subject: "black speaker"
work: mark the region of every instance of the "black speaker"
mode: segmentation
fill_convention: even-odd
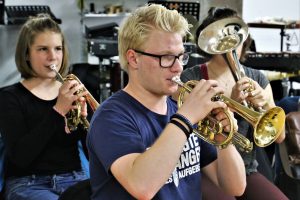
[[[5,8],[5,0],[0,0],[0,24],[4,24],[3,25],[5,24],[4,20]]]
[[[87,27],[89,26],[85,26],[85,33],[87,38],[91,38],[108,37],[115,37],[116,39],[117,34],[117,30],[118,24],[117,24],[113,22],[112,23],[108,23],[101,25],[93,26]]]

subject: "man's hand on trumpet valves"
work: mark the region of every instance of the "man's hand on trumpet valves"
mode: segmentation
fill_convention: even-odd
[[[201,79],[196,85],[189,94],[187,94],[183,104],[179,109],[178,112],[179,113],[185,116],[194,124],[204,119],[213,109],[220,108],[226,108],[227,106],[224,102],[218,101],[212,101],[212,96],[213,98],[216,94],[223,93],[224,91],[222,87],[218,86],[218,82],[214,80],[207,80]]]
[[[215,108],[217,109],[213,109],[211,113],[212,113],[215,119],[219,121],[222,125],[225,132],[229,132],[231,128],[231,124],[230,120],[233,122],[232,123],[234,132],[238,130],[238,126],[237,121],[234,117],[234,113],[228,108]],[[230,115],[230,119],[228,117],[225,113],[225,110]]]
[[[87,116],[87,111],[86,100],[84,96],[87,95],[87,91],[84,90],[84,85],[75,80],[66,80],[62,85],[59,90],[59,92],[55,106],[55,107],[60,113],[64,115],[68,113],[71,109],[77,109],[76,101],[80,103],[81,105],[81,112],[82,116]]]

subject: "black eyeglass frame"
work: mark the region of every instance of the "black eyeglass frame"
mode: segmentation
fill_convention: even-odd
[[[165,68],[171,68],[174,64],[177,58],[183,66],[187,64],[189,59],[189,54],[187,53],[180,53],[180,54],[176,56],[176,55],[167,54],[161,55],[153,54],[145,52],[139,50],[133,49],[134,51],[143,55],[149,56],[152,57],[159,58],[159,61],[160,67]],[[162,66],[161,62],[161,58],[164,56],[174,56],[174,59],[171,65],[167,66]],[[186,58],[184,62],[183,58],[181,62],[179,58],[179,57],[183,55],[184,56],[185,54]]]

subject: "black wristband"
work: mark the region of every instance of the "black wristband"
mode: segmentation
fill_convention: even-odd
[[[178,119],[184,123],[189,129],[189,133],[190,135],[193,131],[193,126],[191,122],[184,116],[178,113],[176,113],[170,117],[172,118],[170,119]]]
[[[173,119],[170,119],[172,120],[168,123],[171,123],[175,125],[184,132],[187,138],[189,138],[190,134],[189,130],[182,124],[178,121]]]

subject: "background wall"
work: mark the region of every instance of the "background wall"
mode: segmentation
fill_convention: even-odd
[[[78,4],[79,0],[67,0],[63,1],[51,0],[5,0],[5,5],[48,5],[56,17],[62,19],[61,27],[65,34],[70,51],[70,59],[71,63],[79,63],[87,61],[85,40],[83,38],[83,27],[81,23],[81,13]],[[18,33],[20,29],[20,25],[0,25],[0,87],[9,85],[20,80],[19,72],[17,72],[14,60],[14,54]],[[90,4],[94,2],[95,12],[103,12],[106,5],[117,4],[123,5],[126,11],[130,11],[138,6],[146,4],[149,1],[143,0],[125,0],[84,0],[84,10],[86,11],[90,10]],[[212,6],[226,6],[233,7],[241,13],[242,9],[242,0],[200,0],[201,6],[200,20],[207,11],[208,8]]]
[[[265,1],[258,0],[245,0],[243,3],[243,17],[246,22],[252,22],[257,21],[263,19],[275,19],[280,21],[295,20],[300,20],[300,0],[290,0],[286,1],[278,0],[263,0]],[[250,33],[254,39],[256,43],[257,51],[263,51],[280,52],[280,30],[278,29],[254,28],[250,28]],[[286,30],[286,34],[291,34],[291,46],[290,51],[300,52],[300,46],[299,42],[300,34],[300,29],[290,29]],[[286,42],[287,37],[284,37],[283,51],[287,50]]]
[[[82,62],[82,44],[81,42],[82,34],[80,22],[80,15],[75,2],[70,0],[65,1],[47,0],[37,0],[33,1],[27,0],[5,0],[5,5],[49,5],[52,11],[56,17],[62,19],[61,27],[66,36],[66,40],[67,40],[70,51],[71,57],[71,62]],[[14,54],[18,35],[21,25],[0,25],[0,87],[19,81],[20,77],[15,65],[14,58]]]
[[[86,0],[84,4],[85,5],[85,9],[89,9],[90,8],[89,4],[94,3],[95,5],[95,11],[97,12],[101,12],[105,11],[104,6],[115,4],[123,5],[124,9],[124,10],[129,12],[133,10],[131,9],[145,4],[149,1],[147,0],[103,0],[99,1],[95,0]],[[242,13],[242,10],[243,0],[181,0],[181,2],[194,2],[198,1],[200,4],[200,21],[206,14],[208,9],[213,6],[227,6],[236,10],[240,13]],[[161,0],[162,2],[165,0]]]
[[[83,27],[81,23],[81,13],[78,4],[79,0],[67,0],[63,1],[51,0],[5,0],[5,5],[49,5],[52,11],[56,17],[62,19],[62,23],[61,26],[66,36],[70,52],[70,59],[71,63],[79,63],[87,61],[86,52],[86,44],[83,35]],[[247,23],[254,20],[257,18],[266,16],[275,17],[282,17],[286,19],[300,19],[300,6],[299,0],[291,0],[287,1],[275,0],[266,0],[262,1],[256,0],[199,0],[200,4],[200,22],[206,14],[208,9],[212,6],[226,6],[237,10],[241,16],[243,16]],[[20,29],[20,25],[0,25],[0,87],[1,87],[11,84],[20,80],[20,76],[16,69],[14,61],[14,54],[17,36]],[[258,50],[278,50],[280,41],[279,38],[279,30],[251,30],[251,33],[256,41]],[[143,0],[84,0],[84,11],[89,11],[91,3],[94,3],[96,13],[105,11],[104,6],[114,4],[118,4],[123,6],[125,10],[130,11],[138,6],[143,5],[149,1]],[[299,45],[292,48],[296,51],[299,51]],[[299,38],[299,32],[297,32],[297,38]],[[188,2],[190,0],[184,0]],[[269,31],[272,33],[267,33]]]

